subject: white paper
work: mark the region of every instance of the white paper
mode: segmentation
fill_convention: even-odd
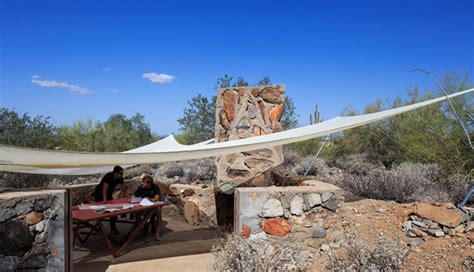
[[[116,208],[108,208],[106,209],[105,210],[105,211],[110,212],[120,211],[122,209]]]
[[[130,209],[134,207],[136,205],[132,204],[126,204],[121,208],[124,209]]]
[[[146,198],[144,198],[140,203],[141,206],[151,206],[155,204]]]
[[[143,198],[139,197],[135,197],[133,194],[131,198],[131,203],[139,203],[141,202]]]
[[[90,209],[93,210],[99,210],[107,208],[103,205],[90,205]]]

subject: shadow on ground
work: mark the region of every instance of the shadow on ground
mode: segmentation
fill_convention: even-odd
[[[205,253],[210,252],[213,245],[223,236],[217,229],[205,227],[188,225],[185,221],[180,218],[164,218],[161,232],[162,236],[161,242],[156,242],[153,235],[141,236],[137,237],[133,243],[129,246],[129,251],[123,255],[117,258],[113,258],[109,251],[104,239],[101,235],[93,235],[86,243],[81,244],[77,241],[74,247],[74,271],[84,272],[106,271],[110,265],[124,263],[141,261]],[[117,224],[118,228],[121,234],[120,238],[129,231],[131,226],[127,224]],[[109,223],[104,223],[107,227]]]

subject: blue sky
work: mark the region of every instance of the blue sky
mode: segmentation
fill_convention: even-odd
[[[299,114],[301,126],[309,123],[308,116],[318,103],[324,119],[336,116],[347,105],[360,109],[377,98],[390,99],[398,95],[404,95],[409,87],[420,85],[422,90],[434,89],[434,85],[425,75],[408,72],[413,68],[422,67],[440,76],[447,72],[467,72],[474,75],[474,1],[138,1],[42,1],[0,0],[0,106],[35,115],[51,116],[54,123],[60,125],[87,118],[103,121],[112,114],[121,113],[130,116],[138,112],[143,114],[154,132],[161,135],[178,132],[177,120],[182,114],[188,100],[199,93],[210,97],[215,93],[214,86],[217,77],[227,74],[243,77],[252,84],[268,74],[274,83],[286,84],[287,94],[293,98]]]

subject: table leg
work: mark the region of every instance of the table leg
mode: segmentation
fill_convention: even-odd
[[[138,235],[141,229],[143,229],[143,228],[145,224],[152,215],[156,213],[156,210],[152,210],[147,214],[133,230],[130,234],[128,238],[124,244],[117,250],[116,255],[118,255],[113,257],[117,257],[121,255],[125,250],[128,245]]]
[[[101,231],[106,241],[108,247],[114,258],[118,257],[119,256],[116,251],[114,251],[112,244],[108,235],[102,223],[102,219],[98,219],[97,224],[98,224]]]
[[[159,240],[160,240],[160,233],[162,221],[162,214],[161,207],[158,207],[155,212],[156,214],[156,239]]]

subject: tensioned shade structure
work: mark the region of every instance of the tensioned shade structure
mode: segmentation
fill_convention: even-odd
[[[328,135],[374,122],[442,101],[454,97],[474,92],[474,88],[459,92],[422,102],[374,113],[355,116],[338,117],[312,125],[266,135],[212,144],[182,145],[171,145],[170,147],[150,152],[104,153],[53,151],[0,145],[0,171],[25,172],[42,169],[42,174],[54,174],[58,169],[71,168],[88,168],[102,166],[146,164],[204,158],[248,151],[297,142]]]

